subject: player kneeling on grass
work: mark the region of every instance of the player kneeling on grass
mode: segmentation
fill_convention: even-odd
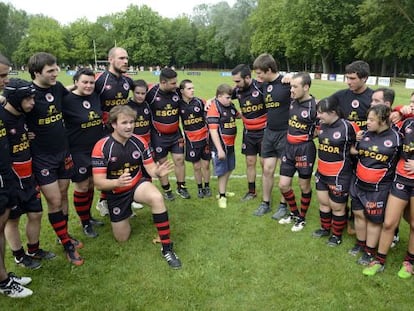
[[[147,204],[151,207],[154,223],[158,231],[162,246],[162,255],[173,269],[181,268],[181,262],[173,250],[170,238],[170,230],[168,216],[163,197],[159,190],[147,179],[143,175],[143,167],[153,177],[165,177],[173,168],[173,164],[167,161],[159,165],[154,162],[148,144],[133,133],[137,113],[127,106],[117,106],[110,110],[109,123],[113,129],[113,133],[98,141],[93,150],[92,155],[93,175],[95,186],[107,195],[108,206],[112,229],[115,239],[120,242],[128,240],[131,230],[129,219],[132,213],[131,204],[134,201]]]

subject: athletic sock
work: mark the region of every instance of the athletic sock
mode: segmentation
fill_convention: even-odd
[[[69,243],[71,243],[67,229],[67,222],[65,216],[62,211],[58,211],[58,212],[48,214],[49,221],[52,226],[53,229],[63,245],[65,246]]]
[[[168,212],[166,211],[160,214],[153,214],[153,221],[156,228],[161,241],[162,246],[164,251],[171,250],[170,229],[168,216]]]
[[[36,253],[39,248],[39,243],[40,245],[39,241],[36,243],[31,244],[27,243],[27,250],[29,254],[33,254]]]
[[[376,255],[376,259],[381,265],[385,265],[387,254],[377,253]]]
[[[89,204],[90,200],[90,196],[89,192],[82,192],[74,191],[73,196],[73,200],[75,209],[81,221],[83,227],[90,224],[90,206]]]
[[[179,189],[186,188],[185,183],[186,182],[177,182],[177,188]]]
[[[337,236],[342,236],[343,231],[346,226],[347,221],[347,217],[345,214],[340,216],[334,215],[332,217],[332,233]]]
[[[299,216],[299,213],[298,208],[296,202],[295,195],[292,189],[282,194],[290,208],[290,212],[296,216]]]
[[[301,196],[301,203],[300,214],[301,218],[305,219],[306,217],[306,215],[310,205],[312,196],[312,191],[308,193],[302,193]]]
[[[169,183],[165,185],[161,185],[161,186],[165,192],[170,192],[171,190],[170,183]]]
[[[411,263],[412,264],[414,264],[414,254],[411,254],[411,253],[407,251],[405,256],[404,261],[407,261]]]
[[[248,182],[248,191],[251,193],[256,193],[256,186],[255,182]]]
[[[326,230],[330,230],[332,226],[332,212],[327,212],[319,211],[321,227],[322,228]]]
[[[15,258],[19,260],[23,258],[25,254],[24,248],[22,246],[20,249],[16,250],[17,251],[12,250],[12,253]]]

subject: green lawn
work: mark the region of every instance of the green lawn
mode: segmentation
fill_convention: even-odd
[[[402,280],[396,277],[407,246],[408,228],[406,222],[401,223],[401,243],[389,253],[387,268],[383,274],[370,278],[362,276],[362,267],[356,264],[356,259],[347,253],[354,243],[354,238],[345,235],[343,244],[336,248],[327,247],[325,239],[318,240],[311,237],[311,232],[319,227],[318,206],[315,191],[308,217],[307,225],[303,231],[296,233],[290,231],[291,225],[284,226],[271,219],[269,214],[262,217],[251,216],[260,202],[260,197],[247,203],[239,201],[247,188],[244,159],[240,152],[241,130],[237,142],[237,165],[229,184],[229,190],[235,192],[237,196],[228,199],[228,209],[218,209],[215,198],[197,199],[191,166],[187,166],[188,186],[193,199],[187,200],[178,199],[168,204],[175,250],[182,260],[183,268],[177,271],[169,268],[160,255],[160,246],[151,243],[156,234],[149,208],[137,211],[137,217],[131,219],[133,230],[130,241],[120,244],[113,239],[107,217],[105,226],[97,229],[100,235],[97,239],[85,239],[72,205],[69,228],[73,235],[82,239],[86,247],[80,251],[86,262],[82,267],[71,266],[65,258],[61,247],[55,243],[55,237],[45,215],[41,237],[42,247],[59,254],[55,260],[44,262],[42,268],[36,271],[28,271],[14,265],[9,248],[6,252],[6,263],[8,270],[31,276],[34,295],[28,299],[16,300],[0,296],[0,310],[276,310],[412,310],[412,280]],[[201,76],[188,76],[179,71],[179,80],[189,78],[194,81],[197,95],[204,98],[212,97],[218,84],[231,82],[231,77],[221,77],[218,72],[203,72]],[[347,87],[344,83],[314,81],[311,92],[319,98],[329,95],[339,89]],[[408,103],[410,91],[397,85],[397,103]],[[137,76],[154,83],[158,78],[148,73]],[[277,187],[273,192],[273,211],[280,197]],[[257,178],[257,188],[261,196],[261,179]],[[70,79],[62,74],[61,81],[70,84]],[[216,191],[216,179],[212,178],[212,187]],[[95,216],[100,218],[94,208]]]

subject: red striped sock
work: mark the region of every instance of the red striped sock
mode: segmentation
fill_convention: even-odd
[[[160,214],[153,214],[153,221],[156,228],[158,232],[158,234],[160,238],[163,249],[169,249],[171,244],[170,235],[170,229],[168,216],[168,212],[166,211]]]
[[[299,215],[299,213],[298,208],[296,202],[295,195],[292,189],[287,192],[283,193],[282,194],[290,208],[290,212],[297,216]]]
[[[310,205],[312,196],[312,192],[308,192],[310,193],[302,193],[301,198],[301,202],[300,215],[303,219],[305,218]]]
[[[53,229],[63,245],[65,245],[70,242],[69,233],[68,235],[67,226],[67,222],[65,216],[62,211],[58,211],[58,212],[48,214],[49,221],[51,224]]]
[[[90,220],[90,215],[89,210],[90,212],[90,207],[89,203],[90,197],[89,192],[82,192],[74,191],[73,197],[75,209],[81,221],[83,226],[88,225]]]
[[[320,217],[321,228],[325,229],[326,230],[330,230],[332,225],[332,212],[325,212],[319,211]]]

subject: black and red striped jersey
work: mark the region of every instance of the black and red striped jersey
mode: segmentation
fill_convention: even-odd
[[[204,104],[202,100],[196,97],[193,97],[188,104],[185,100],[180,100],[179,107],[179,111],[185,136],[189,140],[193,146],[197,146],[198,144],[203,145],[208,138],[208,129],[205,116]]]
[[[232,98],[239,101],[241,116],[243,123],[245,129],[252,131],[256,131],[264,129],[266,127],[267,117],[267,111],[264,102],[263,95],[262,84],[257,81],[253,79],[248,89],[243,89],[237,88],[234,90]]]
[[[348,89],[340,90],[333,94],[330,98],[338,102],[340,106],[345,118],[356,123],[361,129],[366,130],[367,112],[371,105],[373,91],[371,88],[367,88],[363,93],[357,94]]]
[[[291,144],[297,144],[314,140],[313,139],[316,126],[317,117],[316,102],[313,96],[311,99],[300,102],[296,100],[292,100],[289,110],[289,117],[288,124],[287,141]]]
[[[6,124],[4,120],[6,119],[6,111],[3,106],[0,105],[0,189],[9,188],[13,180],[13,175],[11,167],[12,161],[11,162],[9,143],[7,132]]]
[[[359,130],[359,128],[356,124],[341,118],[331,124],[322,123],[320,126],[318,138],[319,143],[318,146],[318,171],[321,175],[328,176],[334,176],[347,175],[351,176],[352,172],[352,162],[350,154],[350,149],[356,142],[356,134]]]
[[[207,121],[209,129],[217,129],[224,150],[227,147],[234,147],[236,135],[237,135],[237,128],[236,119],[239,115],[239,113],[232,102],[229,106],[222,105],[216,98],[209,109],[207,113]],[[215,149],[214,143],[211,148]]]
[[[95,93],[97,93],[99,97],[103,114],[103,120],[106,125],[109,111],[115,106],[122,105],[126,104],[128,100],[129,94],[130,89],[132,89],[133,81],[130,77],[125,75],[117,76],[107,70],[97,76],[95,83]]]
[[[380,133],[366,131],[363,136],[356,146],[358,153],[358,161],[356,171],[356,184],[360,187],[370,191],[388,190],[389,186],[389,183],[393,181],[395,173],[395,168],[399,155],[400,148],[402,144],[400,134],[393,129],[390,128]]]
[[[397,174],[409,179],[414,179],[414,174],[411,174],[404,169],[404,165],[407,160],[414,160],[414,118],[410,118],[403,121],[400,131],[403,137],[402,140],[402,148],[400,158],[397,164],[396,172]]]
[[[131,176],[132,180],[130,185],[125,187],[119,187],[112,190],[112,193],[121,193],[131,190],[140,180],[143,176],[143,166],[154,162],[151,155],[151,151],[146,141],[135,135],[128,139],[126,143],[122,144],[115,140],[112,135],[108,135],[97,142],[94,147],[92,153],[92,160],[93,174],[105,174],[107,179],[118,179],[127,169]]]
[[[135,111],[137,112],[137,119],[136,117],[135,123],[134,134],[135,134],[146,140],[147,143],[150,143],[150,139],[151,121],[152,120],[151,111],[149,106],[147,102],[145,100],[144,102],[139,104],[134,101],[130,99],[127,104],[130,107]]]
[[[18,179],[24,179],[31,178],[32,174],[32,159],[30,149],[30,144],[28,136],[28,128],[26,124],[26,119],[24,114],[17,116],[5,110],[4,117],[3,121],[4,121],[6,127],[9,144],[10,155],[14,174],[16,175]]]
[[[264,100],[265,106],[267,110],[267,127],[274,131],[283,131],[288,129],[289,110],[290,104],[290,85],[281,82],[283,76],[278,75],[278,78],[271,82],[263,84]]]
[[[64,97],[62,107],[63,116],[65,124],[70,150],[72,152],[91,152],[93,147],[98,140],[103,137],[103,126],[101,105],[97,94],[93,93],[87,96],[81,96],[73,93],[70,93]]]
[[[56,84],[48,88],[42,88],[33,83],[35,90],[35,106],[30,112],[26,114],[26,119],[29,131],[34,132],[35,137],[31,142],[31,147],[32,155],[49,153],[50,154],[64,151],[68,148],[66,132],[63,121],[62,106],[63,97],[67,95],[69,92],[60,82],[56,82]]]
[[[160,89],[160,85],[158,84],[151,88],[147,94],[146,99],[151,109],[152,115],[152,125],[155,130],[160,134],[171,134],[176,133],[179,129],[179,106],[180,96],[177,91],[171,92],[166,92]]]

